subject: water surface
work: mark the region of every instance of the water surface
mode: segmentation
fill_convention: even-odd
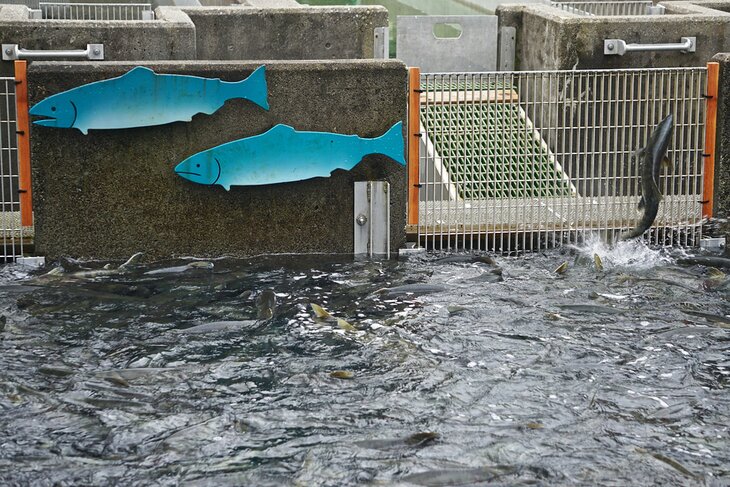
[[[362,262],[324,257],[270,257],[215,260],[212,268],[184,260],[143,264],[118,275],[78,278],[70,273],[104,264],[65,262],[66,274],[47,277],[28,276],[16,267],[3,267],[0,300],[4,323],[0,338],[0,485],[332,485],[728,485],[730,464],[728,372],[730,339],[727,278],[702,267],[678,267],[673,254],[632,244],[615,251],[598,245],[578,251],[566,249],[516,258],[496,258],[496,266],[477,261],[443,262],[436,254],[403,262]],[[347,322],[315,319],[312,302]],[[386,292],[381,289],[413,284],[426,293]],[[591,254],[602,253],[604,270],[597,271]],[[563,275],[553,272],[565,260],[569,268]]]

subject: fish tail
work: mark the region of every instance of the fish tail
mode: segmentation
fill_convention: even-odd
[[[372,139],[375,146],[374,152],[385,155],[405,166],[406,162],[404,156],[405,147],[402,127],[403,123],[399,121],[392,126],[386,133],[379,137]]]
[[[237,82],[222,82],[227,89],[225,91],[226,99],[237,98],[242,98],[250,101],[258,105],[265,110],[269,111],[268,96],[268,91],[264,64],[255,70],[252,74],[245,79]]]

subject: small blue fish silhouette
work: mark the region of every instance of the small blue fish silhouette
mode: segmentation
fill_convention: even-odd
[[[37,125],[60,128],[76,128],[86,135],[89,129],[116,129],[160,125],[178,121],[191,121],[193,116],[198,113],[213,114],[229,99],[238,98],[248,99],[268,111],[267,90],[264,66],[260,66],[247,78],[238,82],[226,82],[216,78],[206,78],[186,75],[158,74],[146,67],[136,67],[120,77],[90,83],[46,98],[31,108],[30,115],[48,117],[47,119],[33,121]]]
[[[334,169],[350,170],[368,154],[383,154],[405,166],[402,122],[397,122],[384,135],[374,138],[362,138],[356,135],[346,135],[318,132],[300,132],[289,126],[280,124],[262,134],[226,143],[191,156],[175,166],[175,172],[182,177],[198,184],[211,185],[217,184],[228,190],[233,186],[261,185],[297,181],[317,177],[328,177]]]

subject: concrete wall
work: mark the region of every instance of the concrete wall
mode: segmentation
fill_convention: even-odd
[[[520,70],[632,68],[652,67],[703,66],[715,53],[730,50],[730,13],[709,8],[701,2],[662,2],[667,8],[666,15],[642,16],[605,16],[585,17],[544,5],[502,5],[497,10],[501,26],[513,26],[517,29],[516,50],[516,68]],[[607,56],[603,54],[605,39],[621,39],[629,43],[678,43],[683,36],[697,38],[697,49],[696,53],[662,52],[638,52],[628,53],[623,56]],[[730,8],[730,3],[713,2],[715,8]]]
[[[350,59],[373,58],[374,48],[374,28],[388,26],[387,11],[384,7],[324,7],[258,8],[237,6],[216,8],[211,7],[185,8],[184,12],[191,18],[196,27],[197,51],[198,59],[230,60],[289,59]]]
[[[307,252],[351,253],[353,248],[353,185],[358,180],[388,180],[391,184],[392,248],[397,248],[405,242],[405,168],[385,156],[369,155],[351,171],[336,170],[331,177],[276,185],[225,189],[192,184],[173,173],[174,166],[188,156],[223,143],[263,132],[278,123],[286,123],[300,130],[329,131],[366,137],[378,136],[406,116],[407,72],[400,61],[374,61],[266,62],[270,109],[269,113],[244,100],[230,100],[214,115],[196,115],[192,122],[125,130],[90,131],[86,136],[75,130],[32,126],[33,183],[35,211],[35,242],[37,253],[53,258],[63,255],[78,257],[122,258],[140,250],[157,257],[188,255],[208,256],[257,254],[264,252]],[[89,82],[121,75],[135,65],[126,63],[71,63],[37,62],[28,67],[31,105],[45,97]],[[181,73],[238,81],[249,74],[259,63],[223,62],[142,63],[158,72]]]
[[[105,48],[105,60],[113,61],[126,60],[179,60],[195,58],[195,27],[188,17],[178,9],[168,8],[160,8],[156,10],[157,20],[148,22],[43,20],[29,20],[29,10],[24,6],[1,5],[0,10],[0,43],[17,44],[26,49],[51,50],[84,49],[88,43],[103,43]],[[9,75],[12,71],[12,63],[0,61],[0,75]]]

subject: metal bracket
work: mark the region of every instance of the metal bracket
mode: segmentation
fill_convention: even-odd
[[[648,6],[647,11],[648,15],[664,15],[666,11],[666,7],[660,4],[656,4],[658,5]]]
[[[43,18],[42,10],[40,9],[29,9],[29,19],[34,20],[42,20]]]
[[[389,27],[378,27],[374,29],[374,53],[373,57],[376,59],[388,59],[390,54],[389,49]]]
[[[6,61],[15,60],[43,60],[64,58],[95,60],[104,60],[104,44],[87,44],[86,49],[80,50],[30,50],[21,48],[16,44],[2,44],[2,59]]]
[[[687,53],[696,52],[696,37],[682,37],[680,43],[654,44],[626,44],[626,42],[620,39],[604,39],[604,55],[618,55],[622,56],[628,52],[661,51],[679,51],[683,53]]]
[[[390,220],[389,183],[385,181],[363,181],[355,182],[354,207],[354,255],[383,256],[390,259]]]

